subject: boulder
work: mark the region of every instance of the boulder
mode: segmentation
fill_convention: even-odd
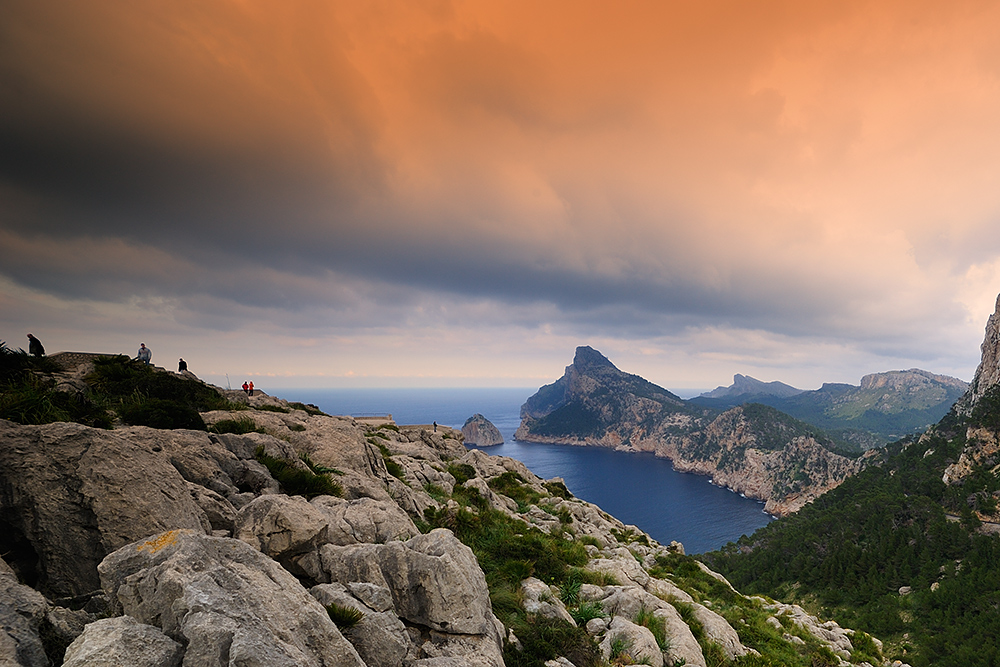
[[[616,658],[622,658],[627,654],[632,660],[625,662],[615,662],[615,664],[636,664],[641,661],[654,667],[663,667],[663,656],[654,636],[648,628],[636,624],[622,616],[615,616],[608,627],[605,637],[599,646],[601,653],[605,660],[612,660]]]
[[[7,564],[0,560],[0,637],[0,665],[7,665],[29,667],[46,667],[50,664],[39,636],[39,628],[45,619],[50,604],[39,592],[19,583],[14,573]]]
[[[63,667],[180,667],[184,652],[184,647],[169,637],[156,627],[140,623],[130,616],[121,616],[114,618],[103,619],[87,625],[83,632],[66,650]]]
[[[524,599],[523,607],[528,614],[536,614],[546,618],[552,618],[561,620],[575,627],[576,623],[567,610],[564,604],[558,597],[558,589],[549,586],[537,578],[530,577],[521,582],[521,587]]]
[[[384,597],[370,589],[360,589],[364,596],[382,601],[376,605],[382,607],[386,597],[390,600],[390,606],[381,610],[371,607],[342,584],[321,584],[310,589],[310,593],[324,606],[335,604],[345,607],[352,607],[362,612],[364,616],[357,624],[342,630],[343,635],[350,641],[368,667],[398,667],[410,648],[410,642],[404,625],[392,610],[390,592],[386,589],[381,589],[384,593]]]
[[[326,515],[300,496],[288,496],[281,494],[260,496],[241,509],[236,516],[233,537],[243,541],[270,557],[281,562],[308,551],[312,551],[327,541],[328,528]]]
[[[79,596],[100,589],[97,565],[109,553],[133,541],[169,529],[184,528],[208,534],[212,527],[205,513],[194,500],[184,479],[164,455],[145,441],[129,437],[127,433],[97,429],[73,423],[55,423],[39,426],[24,426],[0,420],[0,486],[7,491],[0,496],[0,510],[11,524],[0,533],[0,547],[8,547],[8,541],[29,542],[37,563],[26,563],[24,567],[35,567],[39,587],[62,596]]]
[[[142,623],[158,626],[166,635],[186,646],[183,662],[187,666],[222,667],[232,664],[275,667],[319,667],[323,665],[365,666],[359,655],[331,621],[325,609],[292,576],[276,562],[240,540],[207,536],[189,530],[164,532],[152,538],[127,545],[106,557],[99,567],[103,588],[122,611]]]
[[[482,414],[476,413],[465,422],[461,430],[465,443],[482,447],[503,444],[504,440],[502,435],[497,427],[485,417]]]
[[[390,501],[364,498],[349,501],[329,496],[320,496],[310,501],[314,508],[324,515],[328,528],[327,541],[332,544],[343,545],[362,543],[374,543],[379,544],[394,540],[404,540],[416,536],[419,532],[410,517],[396,504]]]
[[[385,544],[362,544],[343,546],[325,545],[320,548],[321,565],[330,581],[348,584],[355,582],[372,583],[390,589],[397,614],[404,620],[443,632],[485,636],[494,632],[494,620],[484,575],[473,552],[446,529],[436,529],[427,534],[417,536],[405,542],[392,542]]]

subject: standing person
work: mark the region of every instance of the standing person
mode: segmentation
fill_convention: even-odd
[[[253,396],[254,390],[254,384],[251,380],[249,383],[249,396]]]
[[[139,348],[137,356],[135,360],[144,362],[143,363],[148,366],[150,364],[151,356],[151,350],[145,346],[145,343],[140,343],[140,348]]]
[[[32,333],[28,333],[27,337],[29,340],[29,353],[37,358],[45,355],[45,350],[40,340],[34,337]]]
[[[187,364],[183,358],[179,358],[178,368],[178,372],[183,372],[188,370]]]
[[[433,423],[433,428],[434,432],[437,432],[437,424],[436,419]]]
[[[247,395],[251,394],[250,393],[250,388],[247,382],[245,381],[242,386],[242,388]]]

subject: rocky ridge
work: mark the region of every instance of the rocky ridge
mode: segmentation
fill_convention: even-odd
[[[578,648],[531,659],[550,665],[625,664],[621,649],[652,664],[733,664],[783,640],[804,655],[835,651],[841,664],[851,664],[849,631],[835,642],[815,630],[818,621],[782,625],[799,641],[766,635],[776,612],[763,601],[745,598],[684,555],[681,544],[662,545],[569,493],[559,479],[542,480],[517,461],[466,449],[458,432],[362,422],[300,409],[276,397],[221,391],[241,410],[217,410],[201,414],[210,427],[248,421],[257,432],[222,433],[134,426],[104,430],[71,423],[22,425],[0,420],[0,591],[0,663],[16,665],[298,665],[499,666],[510,656],[539,652],[532,628],[554,624],[577,637]],[[458,538],[485,521],[509,521],[516,531],[502,543],[504,549],[548,539],[580,564],[553,583],[541,580],[541,561],[521,566],[516,555],[502,557],[500,569],[517,566],[520,591],[508,600],[495,582],[498,570]],[[279,470],[331,480],[329,495],[286,495],[290,481]]]
[[[833,451],[833,443],[812,427],[764,405],[740,405],[722,413],[682,401],[672,393],[636,376],[619,371],[610,361],[591,348],[581,347],[561,380],[542,388],[521,407],[522,422],[514,436],[520,441],[611,447],[622,451],[651,452],[671,460],[677,470],[709,475],[715,483],[766,503],[765,510],[776,515],[788,515],[880,457],[877,451],[853,458]]]

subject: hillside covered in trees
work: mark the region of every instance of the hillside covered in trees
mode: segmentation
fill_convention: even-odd
[[[1000,665],[1000,513],[997,508],[1000,490],[1000,385],[996,384],[1000,306],[988,323],[982,361],[968,392],[944,419],[922,435],[890,444],[886,462],[868,468],[794,514],[703,558],[709,565],[724,573],[739,589],[804,603],[808,608],[886,639],[886,653],[918,667]]]

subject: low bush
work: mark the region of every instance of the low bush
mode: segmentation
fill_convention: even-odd
[[[365,614],[355,607],[343,606],[335,603],[331,603],[325,607],[330,618],[341,631],[352,627],[364,619]]]
[[[235,434],[240,435],[254,432],[265,433],[264,427],[258,427],[252,418],[246,416],[242,416],[236,419],[227,419],[221,420],[212,425],[208,430],[214,433],[223,434]]]
[[[181,402],[167,399],[150,398],[118,407],[119,416],[125,424],[146,426],[159,429],[188,429],[206,431],[207,427],[198,411]]]
[[[317,474],[311,471],[295,467],[286,460],[270,456],[265,453],[263,447],[259,447],[255,453],[255,458],[267,468],[273,478],[278,481],[285,493],[289,495],[300,495],[308,499],[321,495],[327,495],[339,497],[343,497],[343,488],[326,474]]]
[[[280,413],[284,413],[286,414],[291,412],[291,410],[280,406],[267,404],[255,406],[255,410]]]

